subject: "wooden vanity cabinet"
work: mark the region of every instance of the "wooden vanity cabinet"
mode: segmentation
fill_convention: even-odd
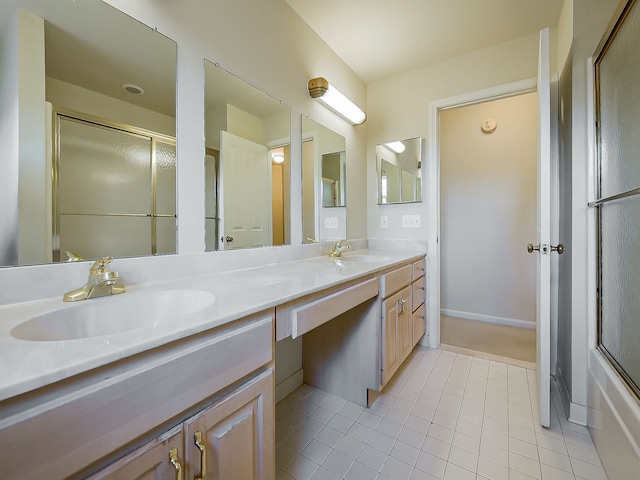
[[[199,462],[187,464],[185,460],[193,459],[193,422],[206,422],[200,427],[209,443],[210,473],[206,478],[273,480],[275,475],[273,445],[275,436],[273,432],[274,391],[273,366],[274,310],[270,309],[116,362],[26,395],[0,403],[0,457],[4,461],[2,478],[93,479],[177,479],[179,474],[196,470],[191,479],[198,474]],[[181,470],[177,471],[168,454],[174,447]]]
[[[412,303],[412,289],[410,285],[412,278],[412,265],[406,265],[389,272],[380,275],[381,318],[382,324],[381,359],[380,363],[381,369],[380,387],[384,386],[390,379],[410,353],[413,346],[413,320],[411,307]]]
[[[412,301],[413,323],[413,347],[417,344],[426,331],[426,310],[425,306],[426,294],[425,258],[417,261],[412,264]]]
[[[184,478],[184,438],[181,424],[135,450],[97,473],[89,477],[89,480],[145,480],[149,479],[158,480],[179,480]]]
[[[197,478],[216,480],[232,479],[237,480],[273,480],[275,474],[273,445],[274,431],[274,390],[272,370],[268,370],[250,380],[177,426],[91,476],[88,480],[175,480]]]
[[[248,382],[238,389],[185,422],[186,458],[186,478],[205,478],[211,480],[262,480],[273,479],[275,470],[274,461],[273,439],[275,435],[274,405],[273,396],[274,388],[272,372],[268,371]]]
[[[382,301],[382,339],[381,384],[385,385],[397,370],[412,349],[412,318],[410,310],[411,300],[411,288],[407,286],[399,292]]]

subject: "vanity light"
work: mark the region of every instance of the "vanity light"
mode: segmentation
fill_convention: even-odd
[[[346,119],[354,125],[362,124],[366,119],[366,113],[335,88],[323,77],[318,77],[308,81],[308,90],[311,97],[319,100],[326,106]]]
[[[385,146],[397,154],[403,153],[404,152],[406,148],[404,144],[400,141],[393,141],[395,142],[390,142],[385,144]]]
[[[272,159],[274,163],[279,164],[283,163],[284,161],[284,154],[280,152],[273,152],[272,155]]]

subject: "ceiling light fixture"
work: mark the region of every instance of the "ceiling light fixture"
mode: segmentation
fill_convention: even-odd
[[[146,93],[144,89],[141,87],[137,85],[133,84],[122,84],[121,87],[125,92],[135,95],[142,95]]]
[[[324,77],[318,77],[308,81],[308,90],[311,97],[319,100],[333,111],[349,121],[354,125],[358,125],[364,123],[366,119],[366,113],[329,83]]]
[[[272,159],[274,163],[279,164],[283,163],[284,161],[284,154],[280,152],[273,152],[272,155]]]
[[[404,152],[406,148],[404,144],[400,141],[393,141],[395,142],[390,142],[385,144],[385,146],[397,154],[400,154]]]

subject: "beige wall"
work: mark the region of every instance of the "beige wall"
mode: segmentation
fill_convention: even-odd
[[[535,262],[524,246],[536,238],[537,118],[537,94],[529,94],[442,111],[440,116],[441,140],[440,184],[441,212],[441,308],[447,315],[535,328]],[[483,133],[480,128],[483,121],[490,118],[495,119],[499,125],[492,134]]]
[[[144,129],[170,136],[175,138],[175,118],[147,109],[74,85],[47,76],[46,81],[46,93],[47,101],[51,102],[54,107],[63,108],[86,114],[119,123],[136,126]]]
[[[402,238],[426,240],[428,236],[428,206],[427,202],[402,205],[377,205],[375,145],[398,139],[416,137],[429,138],[429,102],[531,78],[537,76],[538,38],[536,34],[444,62],[373,83],[368,85],[367,158],[367,176],[369,187],[367,194],[368,216],[368,237],[373,238]],[[401,229],[401,217],[405,214],[421,214],[421,229]],[[429,159],[423,163],[423,192],[428,182],[427,175]],[[380,229],[380,215],[388,216],[389,228]]]
[[[111,4],[175,40],[178,45],[178,166],[179,252],[204,251],[204,189],[195,188],[203,178],[204,85],[203,59],[214,61],[237,76],[291,106],[292,131],[292,145],[300,145],[300,114],[310,115],[317,121],[346,137],[348,150],[347,173],[348,237],[366,237],[366,217],[362,215],[366,208],[366,178],[356,173],[366,171],[365,144],[365,127],[354,127],[309,97],[305,84],[311,77],[324,76],[358,104],[366,108],[366,86],[292,10],[286,3],[278,0],[251,1],[195,0],[176,2],[109,0]],[[292,154],[292,200],[291,205],[292,243],[300,243],[302,239],[301,210],[301,153],[299,147]]]

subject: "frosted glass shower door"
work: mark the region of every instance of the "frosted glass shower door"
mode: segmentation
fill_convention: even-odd
[[[176,252],[176,146],[165,142],[155,141],[155,190],[155,211],[156,229],[153,236],[156,242],[154,253],[167,254]]]
[[[54,256],[59,255],[63,261],[68,250],[88,259],[110,255],[115,257],[151,255],[151,216],[153,212],[152,183],[152,142],[150,138],[62,116],[59,121],[58,140],[57,191],[56,233],[54,230]],[[57,234],[59,250],[55,252]],[[174,191],[174,210],[175,214],[175,195]]]
[[[640,297],[638,290],[640,279],[640,138],[637,125],[640,120],[640,111],[638,79],[640,72],[640,8],[635,4],[627,4],[621,16],[621,21],[607,39],[595,62],[597,96],[598,154],[598,199],[588,205],[597,208],[598,270],[598,321],[599,325],[598,346],[630,388],[640,399]]]

